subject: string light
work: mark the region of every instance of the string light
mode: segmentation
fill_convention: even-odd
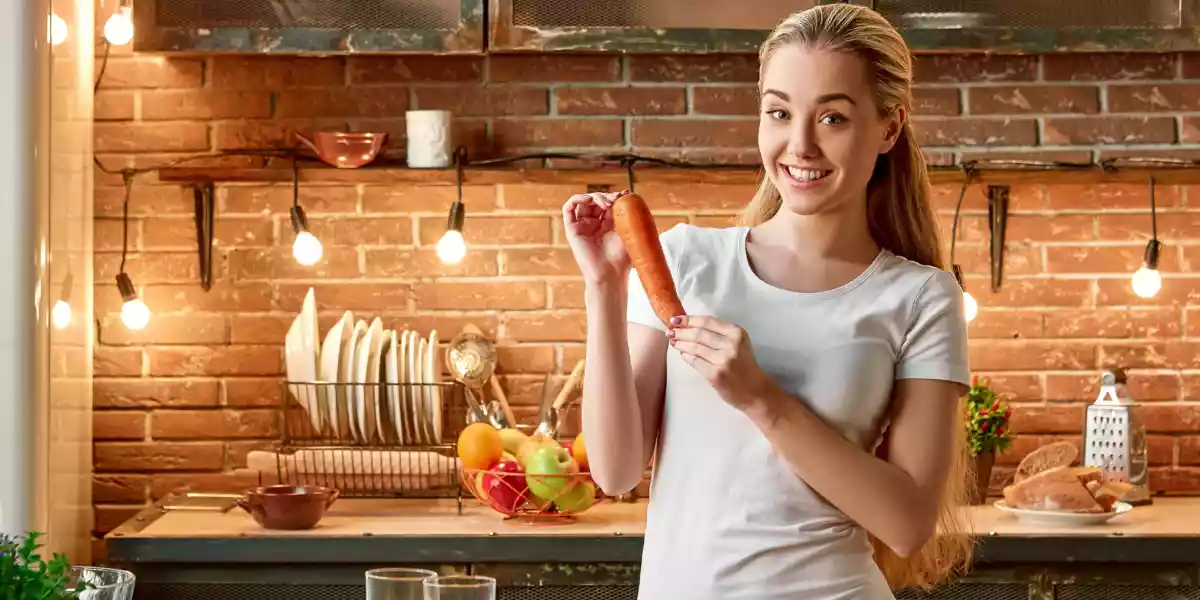
[[[68,26],[64,19],[52,12],[49,15],[49,21],[48,28],[50,41],[53,46],[57,46],[61,44],[66,40],[68,33]]]
[[[323,257],[323,247],[321,243],[309,230],[308,220],[299,202],[298,169],[296,159],[293,155],[292,163],[293,173],[293,205],[290,211],[291,222],[296,236],[292,248],[294,257],[301,265],[310,266],[318,262]]]
[[[465,149],[459,148],[455,153],[455,158],[457,181],[457,197],[451,207],[448,218],[446,231],[435,247],[439,259],[445,264],[458,264],[465,258],[467,251],[467,245],[462,232],[465,219],[465,207],[463,203],[463,164],[465,160]]]
[[[73,279],[72,273],[69,270],[64,280],[60,297],[55,303],[51,312],[51,321],[54,327],[58,329],[64,329],[70,325],[72,318],[72,311],[70,303],[70,296]]]
[[[125,189],[123,208],[123,238],[121,260],[118,274],[116,278],[118,289],[124,302],[121,313],[121,319],[125,326],[132,330],[140,330],[146,327],[151,317],[151,311],[144,301],[139,298],[135,287],[129,275],[125,272],[128,244],[128,208],[133,180],[135,175],[130,171],[123,174]]]
[[[134,33],[134,25],[132,19],[132,11],[131,0],[120,0],[117,8],[105,23],[104,30],[104,37],[110,44],[118,46],[127,44],[132,40]]]
[[[954,262],[958,226],[961,207],[967,190],[975,174],[974,162],[962,165],[965,177],[956,207],[952,224],[950,255],[950,260],[953,274],[963,292],[963,319],[969,323],[978,316],[979,304],[965,287],[964,280],[961,267]]]
[[[1152,238],[1147,244],[1144,254],[1142,267],[1135,271],[1131,279],[1131,287],[1135,294],[1142,298],[1151,298],[1157,295],[1162,287],[1162,277],[1158,270],[1158,262],[1161,245],[1157,237],[1155,190],[1154,176],[1150,176],[1150,197],[1152,228]]]

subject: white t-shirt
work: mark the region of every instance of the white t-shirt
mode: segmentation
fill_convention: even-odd
[[[867,532],[822,498],[792,471],[747,416],[727,403],[672,347],[668,350],[665,407],[653,470],[639,592],[639,600],[874,600],[894,598],[873,559]],[[969,383],[966,324],[962,316],[962,293],[951,273],[904,259],[884,250],[860,276],[839,288],[819,293],[795,293],[769,285],[752,272],[746,252],[747,227],[714,229],[679,224],[660,236],[684,309],[692,315],[709,314],[736,324],[747,330],[757,362],[779,385],[865,450],[877,446],[893,382],[902,378],[927,378]],[[628,320],[664,330],[634,271],[629,284]]]

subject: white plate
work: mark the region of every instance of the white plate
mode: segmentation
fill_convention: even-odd
[[[370,382],[370,365],[374,355],[376,363],[382,334],[382,322],[377,316],[371,323],[365,335],[356,348],[354,369],[355,397],[355,409],[360,440],[365,443],[371,443],[374,438],[375,429],[374,410],[371,405],[376,388],[372,386],[363,385]],[[375,373],[377,378],[378,371],[376,367]]]
[[[285,339],[286,375],[289,382],[316,382],[318,378],[319,350],[314,291],[310,287],[303,301],[301,310],[290,326]],[[306,410],[315,433],[319,434],[322,429],[321,406],[316,385],[292,385],[291,390],[300,405]]]
[[[400,443],[404,443],[403,424],[405,419],[401,406],[398,382],[399,378],[399,354],[401,343],[400,334],[393,330],[388,332],[387,343],[383,353],[385,391],[393,430],[396,436],[394,440]]]
[[[425,444],[423,432],[421,404],[422,400],[418,385],[411,385],[419,382],[420,375],[417,369],[416,359],[419,339],[415,331],[409,331],[409,342],[406,351],[406,378],[409,402],[409,414],[412,418],[412,430],[415,444]]]
[[[389,437],[388,433],[391,429],[391,420],[386,386],[382,384],[386,381],[385,351],[390,350],[391,343],[389,339],[394,334],[389,330],[385,329],[381,331],[378,341],[379,346],[369,368],[369,379],[374,384],[374,407],[376,431],[376,435],[379,441],[386,442]],[[370,375],[373,369],[374,375]]]
[[[355,380],[358,348],[366,334],[369,325],[363,320],[357,320],[352,330],[352,334],[343,350],[340,365],[340,386],[344,391],[345,397],[340,399],[342,402],[339,413],[339,418],[343,413],[346,419],[345,424],[351,438],[361,441],[361,435],[358,430],[356,403],[356,388],[351,385]]]
[[[429,385],[426,390],[429,412],[429,419],[433,438],[432,443],[436,444],[441,442],[442,432],[442,422],[441,389],[435,385]],[[426,383],[435,384],[441,382],[441,367],[442,361],[438,360],[438,334],[436,330],[431,330],[429,337],[425,359],[425,375]]]
[[[336,385],[339,380],[339,359],[345,340],[352,334],[353,322],[351,314],[347,311],[340,320],[333,324],[327,333],[321,348],[319,378],[321,382],[330,385],[323,385],[326,411],[325,418],[335,438],[340,440],[342,428],[338,418],[338,407],[339,401],[337,395],[341,388]]]
[[[1015,516],[1021,521],[1032,524],[1060,527],[1076,527],[1103,524],[1115,517],[1131,510],[1133,506],[1124,502],[1115,502],[1111,512],[1101,513],[1081,513],[1061,511],[1022,509],[1010,507],[1002,500],[997,500],[994,505],[997,509]]]
[[[401,333],[399,340],[400,344],[399,353],[397,357],[398,383],[397,390],[400,401],[400,409],[403,416],[403,439],[405,444],[415,444],[415,436],[413,432],[414,419],[412,415],[410,394],[406,383],[409,377],[408,356],[410,352],[410,333],[407,329]]]

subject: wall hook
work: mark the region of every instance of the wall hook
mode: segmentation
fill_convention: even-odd
[[[195,221],[197,235],[201,288],[206,292],[211,289],[212,281],[212,252],[214,233],[214,185],[210,182],[192,185],[194,199]]]
[[[988,220],[990,251],[991,292],[995,293],[1000,290],[1003,273],[1003,261],[1010,190],[1009,186],[989,185],[987,190],[988,200]]]

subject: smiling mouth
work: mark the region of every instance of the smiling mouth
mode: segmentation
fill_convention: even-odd
[[[781,165],[790,178],[802,183],[809,183],[823,179],[833,172],[830,170],[825,170],[802,168],[785,165]]]

